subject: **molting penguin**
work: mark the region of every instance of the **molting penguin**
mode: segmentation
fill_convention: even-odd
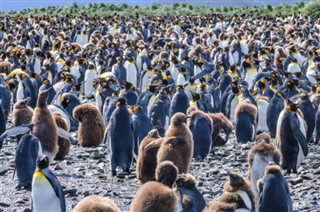
[[[169,127],[165,134],[166,140],[162,142],[159,150],[157,156],[157,161],[159,165],[163,161],[168,160],[173,162],[178,168],[180,173],[188,173],[189,167],[191,162],[193,150],[193,139],[192,134],[186,124],[186,120],[188,117],[182,113],[177,113],[171,118],[171,122]]]
[[[73,211],[76,212],[97,212],[101,211],[110,212],[120,212],[120,210],[115,204],[112,200],[106,197],[103,197],[95,195],[90,195],[92,196],[88,196],[81,200],[75,207]]]
[[[205,208],[206,204],[206,203],[202,195],[196,187],[196,180],[192,175],[183,173],[185,174],[182,174],[178,175],[176,182],[177,188],[181,197],[182,204],[183,210],[185,212],[194,212],[201,211]]]
[[[253,141],[254,138],[256,133],[257,119],[257,108],[252,104],[244,102],[241,102],[236,108],[235,113],[236,123],[235,127],[235,131],[237,142],[242,143],[246,143],[249,141]]]
[[[116,169],[119,165],[122,169],[122,170],[129,173],[130,169],[133,159],[134,139],[132,130],[131,125],[131,121],[129,112],[127,108],[127,104],[125,100],[121,98],[119,98],[116,103],[117,108],[113,112],[110,119],[109,124],[107,128],[107,133],[108,147],[110,152],[110,156],[112,175],[114,176],[117,174]]]
[[[32,118],[33,114],[33,110],[31,107],[27,106],[27,103],[30,99],[30,97],[27,98],[22,100],[17,101],[14,105],[13,107],[12,118],[12,122],[14,126],[18,126],[31,123]]]
[[[34,172],[36,168],[36,161],[39,155],[41,155],[42,149],[41,151],[41,146],[40,142],[35,136],[31,135],[24,135],[20,140],[16,150],[15,159],[15,168],[17,172],[18,180],[19,182],[17,188],[23,188],[30,189],[31,187],[32,179]]]
[[[303,117],[299,109],[298,111],[299,104],[292,103],[290,102],[286,107],[280,114],[278,119],[277,126],[276,142],[280,149],[282,154],[282,163],[281,165],[283,169],[287,170],[287,173],[291,173],[292,170],[296,174],[298,168],[308,153],[308,150],[305,123]]]
[[[193,137],[193,157],[197,160],[203,160],[209,153],[211,149],[212,143],[212,139],[213,125],[212,121],[209,116],[205,113],[197,109],[193,106],[189,107],[187,112],[187,116],[190,117],[187,122],[187,125],[192,133]]]
[[[75,108],[73,112],[73,116],[76,120],[80,122],[78,129],[78,139],[80,143],[80,145],[84,147],[97,146],[101,143],[102,143],[104,136],[105,127],[103,118],[98,109],[96,106],[90,103],[86,103],[75,107]]]
[[[142,141],[139,148],[138,160],[137,161],[136,172],[137,178],[142,184],[148,181],[151,181],[155,180],[155,170],[157,166],[157,153],[164,138],[160,138],[158,131],[156,129],[152,129],[148,134]]]
[[[157,212],[168,212],[177,211],[178,200],[176,191],[172,187],[177,177],[177,169],[176,173],[173,168],[178,169],[171,163],[167,161],[163,161],[162,164],[158,165],[157,175],[158,177],[158,182],[148,182],[142,185],[136,194],[131,204],[130,211],[133,212],[139,211],[140,212],[148,212],[152,211]],[[169,175],[165,175],[167,171],[171,171]],[[166,184],[159,183],[161,182]]]
[[[212,145],[213,147],[218,146],[223,146],[228,140],[229,136],[231,133],[233,129],[233,125],[232,124],[228,119],[229,118],[225,117],[222,113],[218,113],[212,114],[214,113],[210,113],[208,114],[211,119],[213,124],[212,139]],[[225,138],[224,138],[220,135],[220,131],[223,130],[225,134]]]
[[[281,170],[279,166],[275,164],[271,164],[266,167],[265,171],[265,175],[262,179],[258,181],[258,186],[260,190],[260,195],[258,203],[258,212],[281,211],[287,211],[292,212],[292,203],[289,189],[288,184],[286,180],[282,174]]]
[[[255,195],[251,187],[251,183],[240,175],[241,174],[233,173],[229,173],[229,175],[230,179],[224,185],[224,189],[225,193],[230,193],[235,194],[242,200],[242,204],[237,206],[239,207],[238,208],[246,209],[250,211],[256,211],[256,208]]]
[[[32,192],[31,192],[33,204],[33,209],[35,212],[48,211],[65,212],[66,210],[65,198],[63,190],[57,178],[48,168],[49,164],[49,157],[42,155],[37,158],[37,166],[36,170],[33,175],[32,184]]]
[[[180,112],[185,114],[186,113],[189,106],[189,100],[187,95],[185,92],[184,86],[180,85],[179,84],[176,88],[176,92],[173,96],[171,101],[169,113],[169,117],[172,117],[175,113]]]
[[[276,146],[271,143],[271,137],[265,132],[258,135],[257,134],[256,140],[256,144],[252,147],[248,153],[248,158],[249,172],[248,176],[252,183],[253,189],[254,190],[256,194],[258,194],[257,181],[264,176],[264,171],[266,166],[271,162],[273,162],[277,164],[280,164],[280,159],[281,155],[280,151]]]

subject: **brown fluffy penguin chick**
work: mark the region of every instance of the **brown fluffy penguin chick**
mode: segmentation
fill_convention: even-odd
[[[252,185],[254,191],[258,194],[257,181],[264,176],[264,171],[267,165],[271,162],[278,164],[280,163],[281,152],[280,151],[276,146],[271,143],[270,142],[271,138],[270,137],[267,133],[262,133],[257,136],[256,141],[256,145],[252,146],[248,153],[248,159],[247,159],[249,167],[249,172],[248,176],[251,181]]]
[[[48,156],[50,163],[54,159],[56,155],[59,150],[58,141],[58,130],[57,125],[52,114],[50,110],[48,109],[47,104],[48,93],[49,89],[41,91],[40,92],[38,96],[37,105],[34,110],[32,120],[33,127],[32,132],[32,134],[36,136],[39,140],[41,144],[42,149],[42,153],[47,156]]]
[[[172,187],[174,183],[177,178],[177,174],[178,170],[172,162],[168,161],[162,161],[157,168],[156,173],[158,182],[148,182],[142,185],[136,194],[131,204],[130,212],[172,212],[177,211],[177,200],[178,198],[177,193]],[[166,184],[159,183],[161,182]]]
[[[86,197],[79,202],[76,206],[73,211],[76,212],[120,212],[120,209],[117,207],[113,201],[106,197],[96,196],[98,195],[94,195]]]
[[[158,164],[166,160],[172,161],[177,167],[179,171],[179,174],[184,173],[188,173],[192,157],[193,151],[193,140],[191,132],[186,124],[186,119],[188,118],[185,114],[181,113],[176,113],[171,119],[170,125],[165,135],[166,139],[162,142],[157,155],[157,162]]]
[[[238,203],[238,208],[244,208],[254,212],[256,211],[256,202],[255,195],[252,189],[251,183],[239,174],[237,173],[229,173],[229,181],[227,181],[224,185],[224,191],[229,193],[236,194],[241,200],[237,201],[241,203]]]
[[[19,101],[18,101],[14,104],[12,114],[12,122],[14,126],[18,126],[31,123],[32,118],[33,114],[33,110],[31,107],[27,106],[27,104],[30,99],[30,97],[27,98]]]
[[[228,138],[231,133],[233,129],[233,125],[232,125],[231,121],[229,121],[227,117],[226,117],[221,113],[210,113],[208,114],[211,119],[213,123],[212,142],[212,146],[216,147],[217,146],[223,146],[228,140]],[[225,140],[220,134],[220,130],[223,130],[226,136]]]
[[[69,140],[66,139],[59,136],[58,139],[59,150],[55,158],[57,160],[63,160],[66,155],[68,155],[70,148],[71,144]],[[53,115],[53,116],[58,127],[63,129],[67,131],[67,123],[65,119],[61,117],[61,116],[58,112],[54,112]]]
[[[172,187],[174,184],[177,178],[178,172],[178,168],[170,161],[164,161],[159,164],[158,164],[156,169],[155,174],[156,181],[161,183],[169,187]]]
[[[212,202],[202,211],[205,212],[235,212],[238,207],[237,202],[239,199],[237,195],[235,194],[229,193],[225,193],[217,200],[219,201]]]
[[[104,124],[103,118],[96,106],[90,103],[86,103],[75,107],[75,108],[73,112],[73,116],[76,120],[80,122],[78,129],[78,138],[79,142],[82,147],[86,147],[97,146],[102,143],[104,136],[105,125]]]
[[[142,141],[139,148],[138,160],[137,161],[136,172],[137,178],[142,184],[148,181],[152,181],[155,180],[155,171],[157,164],[157,160],[156,156],[161,143],[164,139],[160,137],[158,132],[155,128],[148,133],[148,134]]]

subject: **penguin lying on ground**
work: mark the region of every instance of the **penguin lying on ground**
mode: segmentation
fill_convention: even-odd
[[[276,140],[277,144],[280,149],[282,156],[282,162],[281,167],[289,173],[293,172],[296,173],[298,168],[308,153],[307,141],[305,124],[301,113],[298,108],[299,108],[299,104],[294,104],[296,103],[289,102],[286,108],[280,113],[277,125],[277,129]]]
[[[248,177],[251,181],[253,188],[253,189],[258,195],[257,181],[264,176],[264,171],[266,166],[271,162],[278,164],[280,163],[280,159],[281,155],[280,151],[276,146],[271,143],[271,138],[267,133],[263,133],[256,136],[256,144],[252,147],[248,153],[248,158],[249,172]]]
[[[187,119],[188,117],[182,113],[177,113],[172,117],[170,125],[165,135],[166,139],[162,142],[157,155],[157,163],[159,164],[163,161],[168,160],[172,161],[178,168],[180,173],[188,173],[192,157],[193,149],[193,138],[191,133],[186,124]]]
[[[32,184],[32,193],[31,191],[33,209],[35,212],[50,211],[61,212],[65,212],[66,210],[65,198],[63,190],[57,178],[48,168],[49,164],[49,158],[41,154],[37,159],[37,166],[36,170],[33,175]]]
[[[76,212],[97,212],[101,211],[108,212],[120,212],[120,210],[115,204],[113,201],[106,197],[103,197],[95,195],[90,195],[92,196],[88,196],[81,200],[76,206],[73,211]]]
[[[236,194],[230,193],[224,193],[223,195],[219,197],[218,201],[212,202],[202,211],[205,212],[249,212],[254,210],[243,209],[245,208],[240,208],[240,206],[244,204],[240,196]]]
[[[213,147],[218,146],[223,146],[228,140],[229,136],[231,133],[233,129],[233,126],[231,122],[221,113],[210,113],[208,114],[211,119],[213,124],[212,139],[212,145]],[[225,138],[224,138],[220,135],[220,131],[223,130],[225,134]]]
[[[177,188],[181,197],[182,204],[183,210],[185,212],[193,212],[202,211],[206,205],[206,203],[202,195],[196,187],[196,180],[192,175],[183,173],[185,174],[183,174],[178,175],[176,182]]]
[[[148,212],[152,211],[157,212],[170,212],[177,211],[178,200],[176,191],[172,187],[177,178],[177,174],[178,170],[173,164],[173,163],[168,161],[164,161],[158,165],[157,170],[157,182],[148,182],[142,185],[139,189],[131,203],[130,212]],[[171,173],[167,175],[166,172],[171,170]],[[159,182],[165,183],[163,184]]]
[[[282,174],[281,170],[279,166],[275,164],[271,164],[266,167],[264,177],[258,181],[258,187],[260,191],[259,199],[258,204],[258,212],[280,211],[291,212],[293,208],[289,189],[288,184],[286,180]]]
[[[243,102],[236,106],[235,114],[236,122],[235,131],[237,142],[242,143],[246,143],[254,140],[256,132],[257,120],[257,107],[252,104],[245,102]]]

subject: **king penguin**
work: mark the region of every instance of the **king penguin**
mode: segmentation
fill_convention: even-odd
[[[267,125],[271,138],[275,138],[276,134],[277,126],[277,122],[279,115],[284,108],[285,101],[284,99],[285,97],[283,93],[279,91],[277,91],[273,97],[271,99],[268,106],[266,116]]]
[[[180,112],[186,114],[187,110],[189,106],[189,100],[187,95],[185,92],[184,86],[180,85],[179,84],[176,88],[176,92],[172,98],[170,106],[169,115],[170,119],[175,113]]]
[[[46,211],[65,212],[66,210],[65,198],[64,193],[59,181],[55,175],[48,169],[49,163],[49,158],[44,155],[40,155],[37,159],[37,167],[33,175],[32,184],[32,190],[31,194],[32,198],[33,211],[38,212]]]
[[[113,176],[117,175],[116,169],[119,165],[122,169],[122,170],[129,173],[133,159],[134,142],[134,138],[131,126],[131,121],[129,112],[127,108],[127,103],[123,98],[119,98],[116,103],[117,108],[113,112],[111,116],[107,130],[108,134],[108,145],[110,153],[111,168]]]
[[[282,174],[282,172],[279,166],[272,163],[266,167],[264,177],[258,181],[258,185],[260,193],[258,200],[258,212],[280,211],[287,212],[292,212],[293,207],[291,198],[288,184],[286,180]]]
[[[301,114],[301,111],[297,108],[301,105],[289,102],[284,110],[283,109],[279,116],[277,124],[276,142],[280,149],[282,154],[282,162],[281,167],[289,173],[293,172],[296,173],[298,168],[308,153],[307,141],[305,124]]]

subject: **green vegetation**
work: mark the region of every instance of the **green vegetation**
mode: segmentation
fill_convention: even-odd
[[[0,13],[0,15],[7,15],[14,16],[18,15],[27,16],[34,15],[38,16],[47,15],[64,15],[68,14],[79,15],[83,13],[90,15],[107,16],[113,15],[116,13],[122,16],[128,16],[137,14],[144,16],[144,15],[161,16],[166,14],[175,15],[203,15],[215,13],[220,13],[225,15],[242,14],[248,14],[275,15],[280,14],[286,15],[299,12],[305,15],[310,15],[314,17],[320,17],[320,0],[307,3],[298,2],[293,5],[282,4],[275,6],[270,5],[249,7],[221,7],[216,8],[201,6],[194,6],[194,5],[174,3],[170,5],[162,5],[157,3],[147,6],[131,6],[124,4],[90,3],[86,5],[79,5],[75,2],[68,6],[53,6],[45,8],[36,9],[25,9],[19,12],[15,11],[9,11],[5,13]]]

